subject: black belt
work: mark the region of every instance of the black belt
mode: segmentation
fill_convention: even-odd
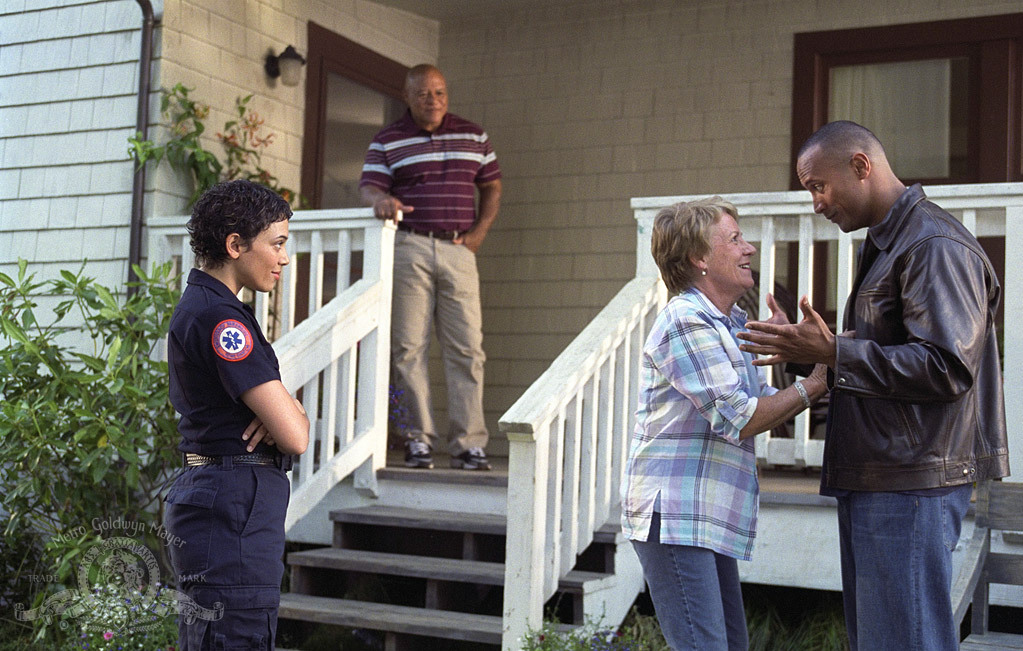
[[[450,241],[455,239],[464,233],[464,231],[436,230],[428,230],[418,229],[403,222],[398,222],[397,227],[400,230],[423,236],[431,237],[437,239]]]
[[[238,455],[230,455],[230,463],[234,465],[259,466],[271,466],[290,471],[292,464],[291,455],[252,453]],[[212,465],[223,465],[224,456],[210,456],[193,453],[184,453],[184,466],[189,467]]]

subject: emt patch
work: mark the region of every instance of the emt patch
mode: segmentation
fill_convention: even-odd
[[[249,355],[253,348],[253,337],[245,325],[234,319],[222,320],[214,329],[212,336],[212,345],[215,353],[223,359],[234,362],[243,360]]]

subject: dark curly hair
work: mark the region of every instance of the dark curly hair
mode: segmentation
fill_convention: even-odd
[[[289,204],[273,190],[247,180],[240,179],[220,183],[206,191],[196,202],[186,228],[190,235],[190,246],[196,258],[197,265],[203,268],[216,268],[222,266],[228,258],[225,244],[228,234],[238,233],[246,245],[272,224],[289,218],[293,215]]]

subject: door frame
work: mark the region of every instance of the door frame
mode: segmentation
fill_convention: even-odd
[[[405,77],[409,68],[310,21],[307,25],[308,48],[302,159],[301,166],[301,192],[307,200],[309,209],[321,209],[322,191],[322,174],[325,160],[324,137],[326,126],[326,99],[328,74],[335,73],[386,95],[401,100]]]

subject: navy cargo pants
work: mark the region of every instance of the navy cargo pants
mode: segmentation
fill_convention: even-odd
[[[179,651],[273,650],[283,572],[284,526],[290,487],[285,471],[276,467],[233,465],[230,457],[223,457],[222,464],[186,468],[166,497],[165,527],[178,543],[170,545],[171,560],[180,588],[194,603],[181,605],[179,619]],[[209,613],[221,611],[217,603],[222,604],[223,617],[214,618]]]

